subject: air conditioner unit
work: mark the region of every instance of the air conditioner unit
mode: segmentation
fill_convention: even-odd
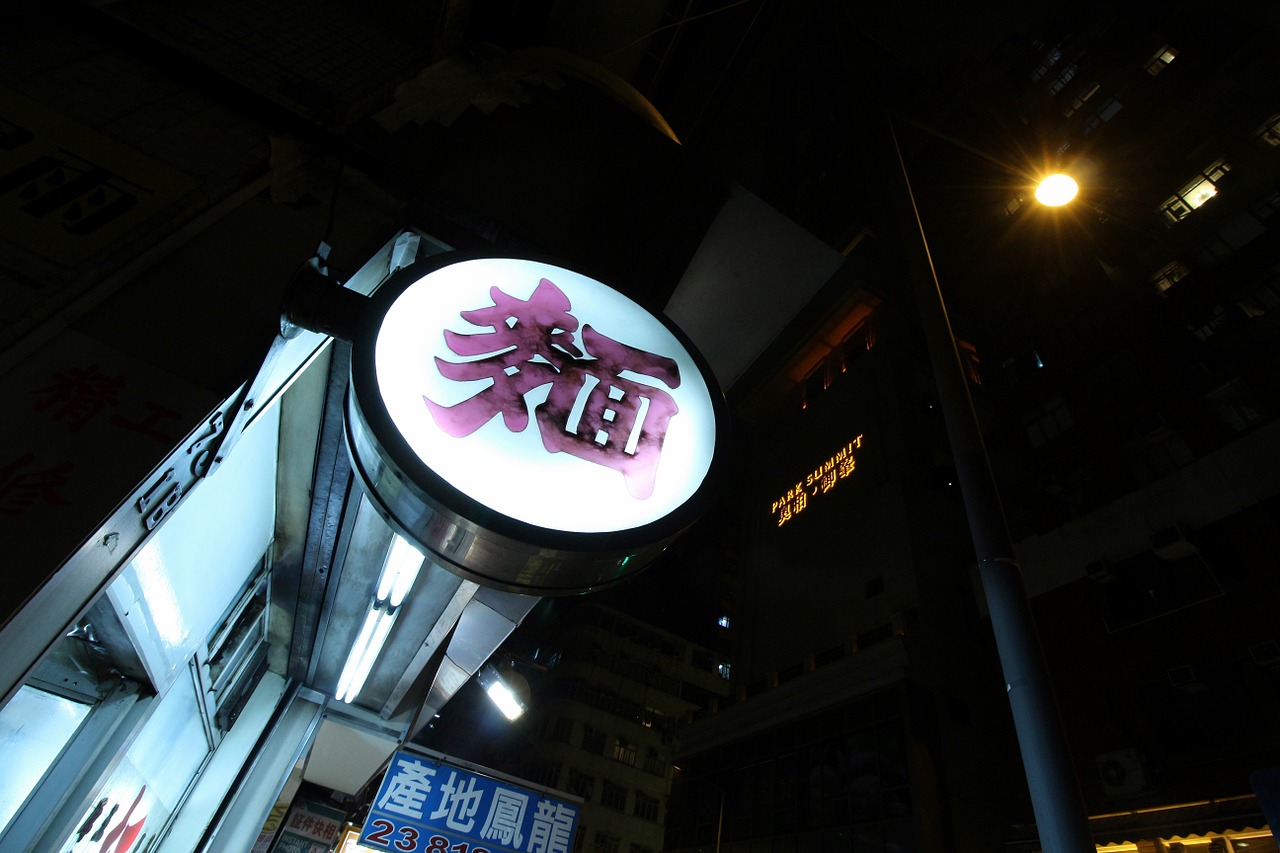
[[[1256,664],[1265,668],[1275,670],[1280,668],[1280,644],[1273,640],[1269,640],[1249,647],[1250,656]]]
[[[1111,562],[1105,559],[1101,559],[1089,563],[1085,568],[1086,576],[1097,583],[1102,584],[1110,583],[1117,579],[1111,570]]]
[[[1195,546],[1188,541],[1182,527],[1176,525],[1159,531],[1150,535],[1153,552],[1163,559],[1170,561],[1176,561],[1195,555],[1198,551]]]
[[[1146,780],[1142,757],[1137,750],[1131,748],[1095,755],[1095,762],[1107,797],[1121,797],[1141,793],[1146,787]]]
[[[1184,692],[1193,693],[1209,689],[1199,678],[1193,667],[1189,663],[1168,669],[1166,675],[1172,686]]]

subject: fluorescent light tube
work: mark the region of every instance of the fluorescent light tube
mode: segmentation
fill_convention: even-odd
[[[378,619],[378,611],[371,608],[367,613],[364,622],[356,640],[353,644],[339,679],[335,697],[344,701],[350,701],[343,698],[347,692],[353,680],[361,659],[368,646]]]
[[[381,602],[390,599],[393,607],[398,606],[411,587],[425,558],[422,552],[413,544],[397,533],[393,533],[383,565],[377,588],[376,599]]]
[[[376,616],[376,621],[367,645],[360,657],[352,676],[349,688],[338,698],[349,704],[359,693],[372,669],[377,658],[380,653],[395,619],[395,615],[379,608],[372,611]]]

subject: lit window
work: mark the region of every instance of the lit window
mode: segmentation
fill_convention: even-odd
[[[1162,214],[1169,223],[1175,223],[1187,217],[1194,210],[1199,208],[1218,193],[1218,185],[1231,167],[1220,159],[1182,187],[1176,195],[1166,200],[1161,207]]]
[[[730,678],[731,666],[727,663],[722,663],[717,666],[717,671],[721,678],[727,680]]]
[[[1270,117],[1257,132],[1257,136],[1265,144],[1272,147],[1280,146],[1280,113]]]
[[[1168,66],[1178,54],[1176,50],[1168,46],[1164,46],[1145,64],[1145,70],[1152,76],[1156,76]]]
[[[628,765],[634,766],[636,757],[636,746],[624,738],[620,736],[616,738],[613,750],[613,759]]]
[[[731,624],[730,617],[726,615],[724,615],[718,618],[717,623],[720,627],[725,628],[729,628]]]
[[[1190,271],[1186,265],[1180,261],[1174,261],[1152,276],[1151,280],[1159,293],[1164,294],[1175,284],[1190,275]]]
[[[1087,101],[1095,94],[1096,94],[1100,87],[1098,83],[1094,82],[1078,96],[1075,100],[1079,101],[1080,106]]]

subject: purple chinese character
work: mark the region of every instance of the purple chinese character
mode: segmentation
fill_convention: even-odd
[[[435,361],[441,375],[454,381],[492,380],[492,384],[469,399],[451,407],[442,407],[425,398],[425,402],[441,429],[457,438],[470,435],[501,411],[507,429],[516,432],[522,431],[528,424],[528,410],[523,396],[535,388],[556,380],[560,369],[582,353],[573,340],[579,322],[569,313],[570,301],[552,282],[543,279],[527,301],[509,296],[496,287],[490,289],[493,307],[460,312],[461,317],[474,325],[492,327],[493,332],[465,335],[445,330],[445,340],[451,351],[462,356],[487,356],[478,360],[460,363],[447,362],[437,357]]]
[[[674,360],[636,349],[601,335],[588,325],[583,327],[583,343],[595,361],[578,361],[564,369],[545,401],[535,409],[544,445],[549,452],[565,452],[620,471],[633,498],[646,499],[652,494],[660,452],[670,418],[679,411],[672,397],[660,388],[622,377],[622,371],[654,377],[673,389],[681,383]]]
[[[546,400],[536,406],[535,413],[543,444],[548,452],[564,452],[621,472],[630,495],[641,500],[652,495],[659,456],[669,421],[679,410],[668,392],[634,377],[640,375],[663,382],[669,388],[680,387],[679,369],[674,360],[621,343],[583,325],[581,349],[573,337],[579,326],[567,297],[550,280],[542,279],[527,301],[512,297],[495,287],[489,290],[494,306],[460,313],[467,321],[493,330],[471,336],[445,331],[446,345],[459,356],[483,356],[460,364],[435,358],[442,377],[458,381],[490,380],[489,386],[450,408],[423,398],[439,428],[456,437],[468,436],[501,412],[506,428],[518,433],[528,426],[529,407],[524,397],[535,388],[551,384]]]

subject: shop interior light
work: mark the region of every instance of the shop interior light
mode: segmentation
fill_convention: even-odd
[[[348,704],[358,695],[369,675],[384,645],[397,616],[399,607],[413,585],[425,559],[420,550],[398,534],[393,534],[382,568],[374,599],[370,604],[360,631],[350,651],[339,680],[335,698]]]

